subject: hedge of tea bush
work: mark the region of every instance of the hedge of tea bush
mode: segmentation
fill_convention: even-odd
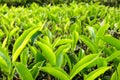
[[[33,2],[35,2],[41,5],[50,4],[59,4],[64,3],[68,4],[74,1],[75,2],[77,3],[84,2],[88,3],[93,2],[100,2],[98,3],[110,6],[119,6],[120,0],[0,0],[0,3],[6,3],[10,6],[11,5],[19,6],[20,5],[28,5],[32,3]]]
[[[16,7],[12,6],[8,8],[6,4],[0,6],[0,80],[16,80],[20,79],[25,80],[40,80],[44,79],[49,80],[103,80],[120,80],[120,39],[120,8],[108,7],[94,3],[89,4],[85,3],[78,3],[80,4],[72,3],[69,5],[64,4],[60,4],[55,6],[47,5],[42,7],[34,3],[27,7],[22,6]]]

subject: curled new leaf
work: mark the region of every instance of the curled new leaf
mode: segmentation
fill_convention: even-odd
[[[18,29],[19,31],[19,27],[16,27],[10,32],[9,37],[11,37],[15,34]]]
[[[73,39],[73,48],[76,48],[76,45],[79,39],[79,33],[76,31],[74,31],[72,35]]]

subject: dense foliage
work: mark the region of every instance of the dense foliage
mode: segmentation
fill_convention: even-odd
[[[68,4],[74,1],[75,2],[79,3],[82,2],[88,2],[86,3],[95,2],[100,2],[100,4],[102,4],[110,6],[119,6],[120,2],[120,0],[0,0],[0,3],[6,3],[10,6],[13,5],[17,6],[22,5],[28,5],[32,3],[33,2],[35,2],[41,5],[50,4],[57,4],[64,3]]]
[[[120,42],[119,37],[120,39],[120,20],[119,22],[120,16],[120,8],[106,7],[97,3],[93,3],[89,4],[83,3],[75,4],[77,3],[72,3],[69,5],[62,4],[54,6],[49,5],[42,7],[34,3],[27,7],[15,7],[11,6],[10,8],[5,4],[4,6],[0,6],[0,75],[0,79],[5,80],[19,79],[26,80],[40,80],[44,79],[51,80],[96,80],[120,80]]]

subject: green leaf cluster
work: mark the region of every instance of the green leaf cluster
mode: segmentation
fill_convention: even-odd
[[[119,80],[120,70],[120,46],[119,48],[120,42],[120,32],[119,34],[120,29],[119,27],[120,23],[119,19],[120,17],[119,8],[109,7],[101,5],[97,3],[93,3],[89,4],[81,3],[77,4],[73,2],[68,5],[64,4],[60,4],[55,6],[48,5],[43,7],[38,5],[34,3],[27,7],[17,7],[11,6],[10,8],[5,4],[4,6],[0,6],[0,75],[1,73],[0,79],[5,80],[21,79],[24,80],[34,80],[46,78],[48,80],[72,80],[76,79],[83,80],[97,80],[95,79],[104,80]]]

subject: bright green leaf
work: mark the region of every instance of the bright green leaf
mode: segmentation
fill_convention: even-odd
[[[62,66],[63,61],[64,57],[64,53],[65,53],[69,50],[70,46],[71,45],[63,45],[61,46],[57,49],[55,53],[56,55],[56,65],[60,67]]]
[[[106,58],[107,62],[109,62],[116,58],[116,57],[120,56],[120,51],[117,51],[115,52]]]
[[[44,57],[53,65],[56,65],[56,58],[55,54],[50,47],[49,48],[46,44],[39,42],[37,42],[37,43],[42,50],[43,52]]]
[[[15,62],[15,67],[19,75],[22,80],[34,80],[31,74],[28,69],[24,64],[17,62]]]
[[[85,36],[83,35],[81,35],[80,38],[91,50],[93,53],[98,53],[98,50],[96,45],[90,40]]]
[[[19,30],[19,27],[16,27],[10,32],[9,37],[12,37],[16,32],[17,31]]]
[[[120,62],[119,64],[116,71],[114,72],[110,80],[120,80]]]
[[[34,65],[30,71],[32,75],[34,80],[35,80],[39,73],[40,69],[40,68],[43,64],[45,62],[41,61],[43,62],[39,62]]]
[[[35,28],[37,27],[33,27],[29,29],[23,32],[23,33],[16,41],[13,47],[13,53],[12,51],[13,57],[12,58],[12,62],[16,61],[16,60],[21,52],[24,48],[30,39],[32,35],[36,33],[38,31],[39,27]]]
[[[111,36],[105,35],[107,36],[100,37],[102,40],[115,47],[119,50],[120,48],[120,40],[117,39]]]
[[[50,74],[57,78],[59,78],[61,80],[70,80],[68,74],[64,71],[61,69],[57,67],[42,67],[41,70]]]
[[[76,31],[74,31],[72,35],[73,39],[73,48],[76,48],[77,43],[79,39],[79,33]]]
[[[97,30],[95,41],[97,45],[98,44],[100,39],[99,36],[103,36],[105,33],[105,32],[109,27],[109,23],[107,23],[105,24],[99,28],[98,32]]]
[[[86,76],[85,80],[94,80],[99,76],[112,67],[101,67],[91,72]]]
[[[0,66],[3,70],[4,68],[4,71],[9,72],[11,68],[11,64],[10,59],[7,53],[4,49],[0,47]]]
[[[20,56],[20,60],[22,64],[27,65],[28,56],[28,52],[29,52],[28,48],[25,48],[23,52],[22,52]]]
[[[65,44],[72,43],[74,41],[70,39],[63,39],[59,40],[59,42],[55,45],[57,46]]]
[[[72,70],[70,74],[70,79],[71,79],[83,69],[92,63],[97,60],[98,56],[97,54],[91,54],[87,56],[86,56],[80,60],[77,64],[74,65]]]

